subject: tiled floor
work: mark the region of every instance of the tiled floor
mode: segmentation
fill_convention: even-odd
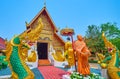
[[[65,74],[67,74],[67,72],[59,68],[57,68],[53,66],[41,66],[38,68],[39,70],[42,74],[44,78],[45,79],[62,79],[62,76]]]
[[[9,75],[11,74],[11,70],[8,68],[0,70],[0,76]]]
[[[1,79],[1,77],[7,76],[6,75],[9,75],[10,76],[11,75],[11,72],[9,68],[4,69],[0,70],[0,79]],[[38,68],[34,68],[34,69],[32,69],[33,73],[35,74],[35,79],[44,79],[41,73],[39,72]],[[4,79],[8,79],[8,78],[4,78]],[[2,78],[3,79],[3,78]]]

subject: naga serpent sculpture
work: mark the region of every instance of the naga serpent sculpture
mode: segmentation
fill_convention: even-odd
[[[33,29],[29,29],[29,33],[28,31],[26,31],[20,35],[18,36],[13,37],[12,40],[8,41],[6,41],[6,50],[0,50],[5,53],[6,57],[6,59],[9,63],[10,69],[12,70],[12,74],[11,78],[14,79],[35,79],[34,75],[33,73],[25,63],[25,59],[24,61],[23,56],[24,50],[28,50],[29,49],[29,45],[26,43],[29,41],[36,42],[39,37],[41,30],[43,27],[42,20],[40,19],[39,18],[36,26],[37,27]]]
[[[108,64],[107,71],[108,69],[108,75],[109,75],[111,79],[120,79],[120,74],[119,61],[119,51],[112,43],[108,41],[104,34],[104,32],[102,35],[105,45],[106,48],[108,48],[108,51],[111,55],[110,59],[111,58]]]

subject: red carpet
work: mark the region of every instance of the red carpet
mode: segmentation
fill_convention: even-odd
[[[67,74],[67,72],[58,68],[57,68],[53,66],[41,66],[37,68],[39,69],[39,70],[42,74],[44,78],[45,79],[62,79],[62,75]]]

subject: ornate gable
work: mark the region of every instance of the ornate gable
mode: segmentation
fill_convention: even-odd
[[[62,41],[63,45],[65,43],[64,40],[60,39],[62,38],[56,34],[57,30],[58,31],[54,23],[47,10],[45,6],[33,19],[30,23],[26,25],[27,29],[31,28],[31,29],[35,28],[36,24],[37,24],[37,20],[40,18],[42,18],[43,24],[44,26],[40,34],[41,38],[40,36],[40,39],[50,38],[48,39],[53,40],[53,37],[55,36],[53,36],[55,32],[57,38],[60,40],[58,41]]]
[[[57,32],[57,29],[53,21],[52,20],[52,19],[49,14],[45,6],[32,20],[29,24],[28,23],[26,27],[29,27],[34,28],[35,23],[37,22],[38,18],[42,18],[44,23],[47,23],[43,25],[45,25],[45,27],[48,26],[48,22],[49,22],[51,26],[54,30],[55,31]],[[47,18],[47,19],[46,20],[46,18]]]

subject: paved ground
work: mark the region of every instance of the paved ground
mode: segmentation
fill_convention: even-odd
[[[90,67],[91,68],[100,69],[100,65],[97,63],[89,63]]]
[[[95,73],[101,75],[101,72],[99,64],[94,63],[90,63],[90,65],[91,69],[90,69],[92,73]],[[38,68],[32,69],[33,73],[34,71],[35,77],[37,79],[45,79],[42,77],[44,77],[41,72],[39,72]],[[0,76],[9,75],[11,74],[11,72],[9,68],[6,69],[1,71],[0,72]],[[67,71],[69,69],[59,68],[60,69]],[[9,79],[7,78],[2,78],[3,79]],[[61,75],[63,74],[58,74]],[[46,69],[46,68],[45,67],[45,69]],[[41,69],[40,68],[40,70],[41,70]],[[54,73],[54,70],[53,71]],[[51,73],[51,75],[52,75],[52,74]],[[0,78],[0,79],[1,79],[1,78]]]
[[[2,69],[0,72],[0,79],[7,79],[11,76],[11,72],[9,68],[5,68],[7,69]],[[35,79],[44,79],[42,75],[39,71],[38,68],[36,68],[32,69],[32,70],[35,75]]]
[[[9,75],[11,74],[11,72],[9,68],[8,66],[8,68],[0,70],[0,76]]]

